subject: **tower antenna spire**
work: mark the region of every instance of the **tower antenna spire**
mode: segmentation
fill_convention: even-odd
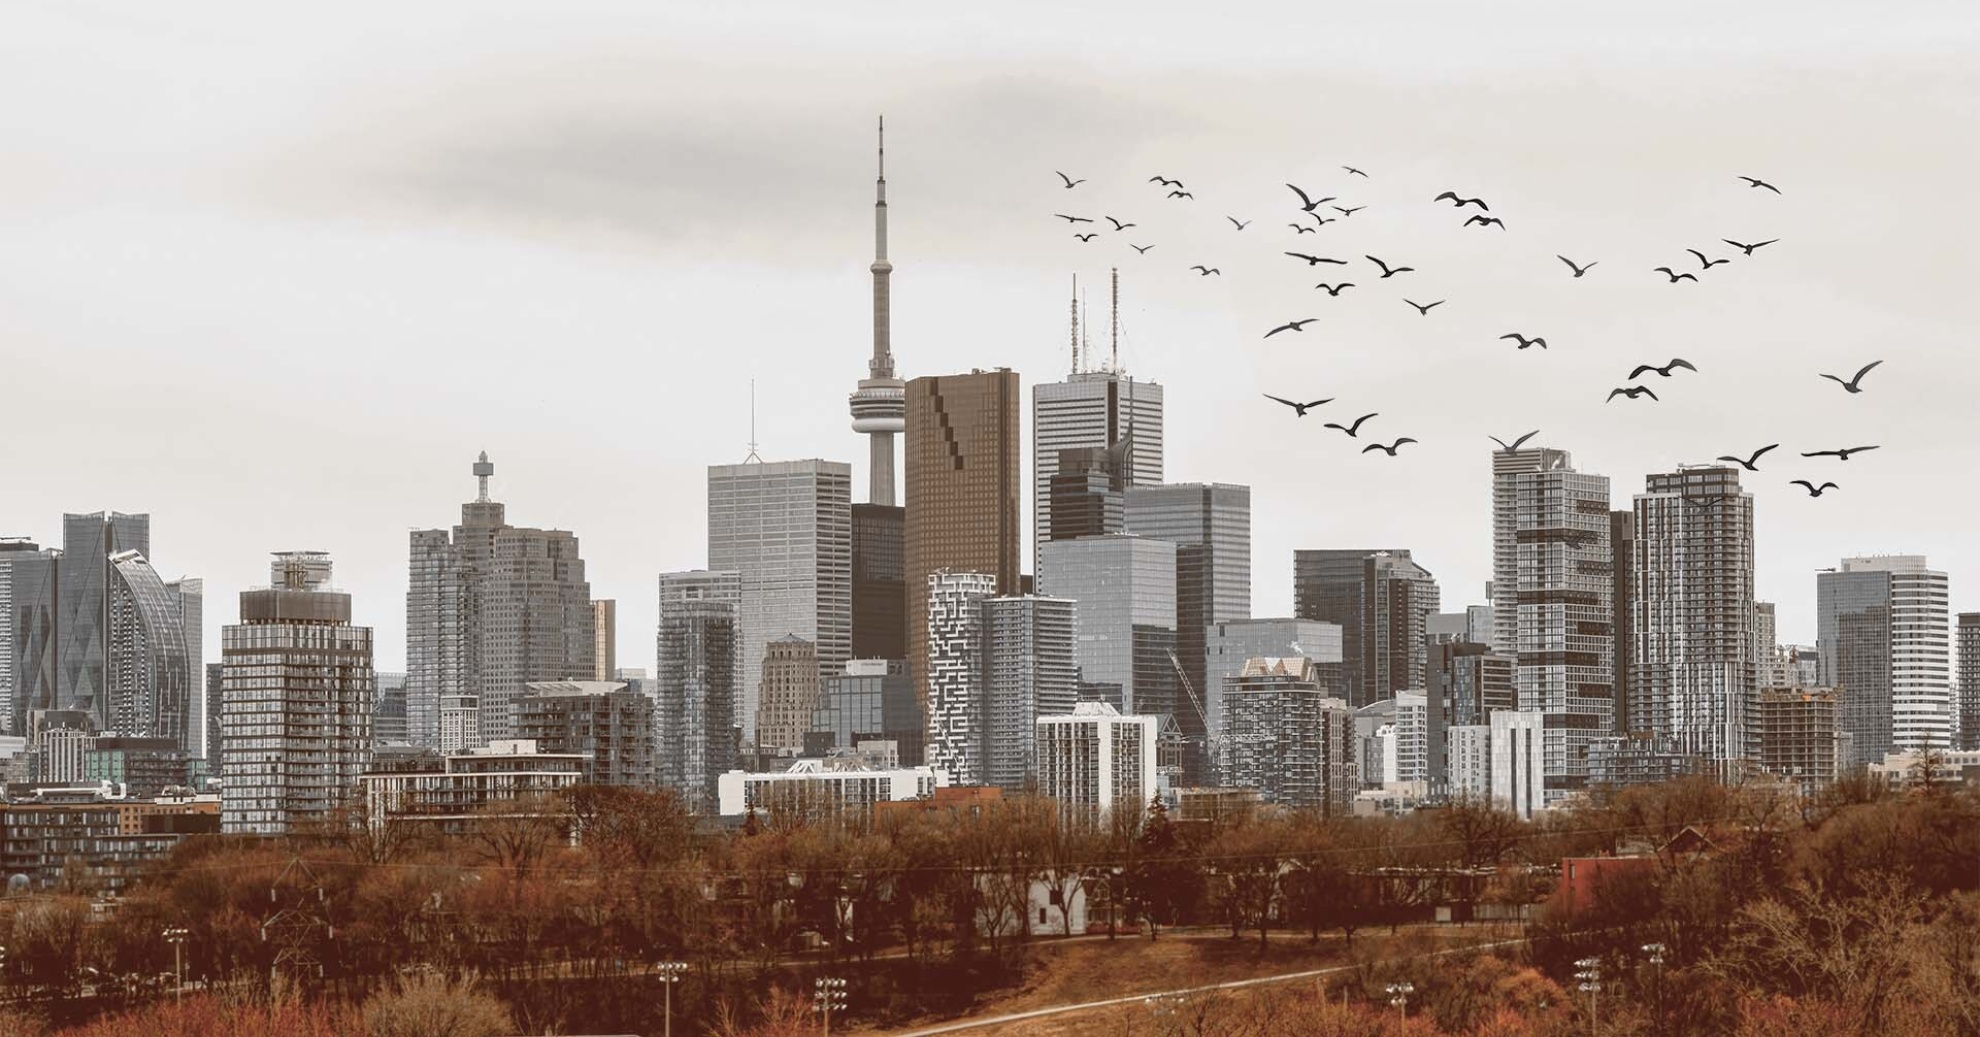
[[[1077,274],[1075,272],[1072,276],[1072,297],[1069,304],[1070,316],[1070,334],[1071,368],[1072,373],[1079,373],[1079,340],[1080,328],[1079,323]]]
[[[884,163],[884,115],[877,122],[877,166],[875,208],[875,256],[871,265],[873,329],[872,350],[867,373],[849,399],[853,430],[869,438],[869,503],[893,507],[895,499],[894,435],[905,431],[905,383],[896,377],[891,347],[891,310],[890,275],[892,270],[887,247],[888,209]]]
[[[1118,268],[1111,268],[1111,287],[1110,370],[1117,373],[1120,369],[1119,360],[1119,287]]]
[[[750,431],[749,450],[744,463],[763,463],[757,451],[756,418],[756,407],[755,378],[750,380]]]
[[[477,503],[486,503],[490,502],[489,493],[489,481],[494,472],[494,466],[489,460],[486,452],[482,451],[473,467],[473,474],[478,478],[479,490]]]

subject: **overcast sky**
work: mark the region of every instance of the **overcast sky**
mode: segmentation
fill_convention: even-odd
[[[407,530],[455,523],[477,451],[489,451],[511,522],[577,531],[596,596],[620,599],[620,665],[652,666],[655,574],[705,564],[705,465],[743,459],[755,378],[761,455],[865,464],[845,407],[868,353],[873,116],[888,116],[896,356],[904,377],[1008,365],[1030,385],[1065,371],[1069,279],[1092,285],[1097,317],[1109,265],[1121,266],[1127,367],[1168,386],[1169,479],[1253,486],[1255,614],[1287,614],[1295,547],[1406,546],[1440,578],[1447,610],[1481,599],[1489,565],[1489,435],[1528,432],[1610,478],[1620,508],[1649,472],[1782,442],[1756,476],[1759,596],[1779,603],[1783,641],[1814,640],[1814,570],[1853,553],[1923,553],[1952,574],[1954,608],[1980,606],[1971,463],[1980,375],[1971,309],[1980,25],[1968,4],[1702,3],[1117,4],[515,3],[157,4],[0,0],[0,532],[58,544],[63,511],[149,511],[160,571],[207,578],[209,660],[241,588],[265,582],[270,550],[327,549],[386,670],[402,667]],[[1368,208],[1315,234],[1295,235],[1290,181]],[[1638,364],[1677,356],[1701,369],[1651,381],[1664,402],[1602,400]],[[1375,411],[1362,435],[1420,439],[1393,461],[1319,425]],[[1369,263],[1307,271],[1284,250],[1405,262],[1419,272],[1379,283]],[[1430,197],[1446,188],[1486,198],[1508,229],[1470,227]],[[1054,211],[1139,223],[1082,245]],[[1735,261],[1677,286],[1649,269],[1696,267],[1687,246]],[[1300,423],[1258,393],[1339,399]],[[1817,377],[1883,359],[1856,397]],[[1884,448],[1843,463],[1794,453],[1872,443]],[[1801,476],[1842,485],[1818,501],[1786,483]],[[1182,178],[1196,199],[1169,200],[1146,179]],[[1782,240],[1744,260],[1718,240]],[[1507,331],[1545,335],[1551,349],[1513,350]],[[1272,325],[1308,316],[1306,332],[1260,339]],[[1333,300],[1311,285],[1345,278],[1359,285]],[[1554,255],[1600,264],[1575,281]],[[1749,190],[1736,175],[1764,176],[1784,193]],[[1423,318],[1400,300],[1450,300]],[[1052,171],[1089,179],[1067,192]]]

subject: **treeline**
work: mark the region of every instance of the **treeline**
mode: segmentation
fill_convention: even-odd
[[[1539,912],[1524,943],[1469,962],[1363,958],[1345,1006],[1295,994],[1207,1000],[1148,1024],[1177,1033],[1349,1033],[1348,1020],[1389,1028],[1388,983],[1410,982],[1409,1033],[1542,1032],[1570,1022],[1587,1033],[1588,998],[1575,989],[1576,961],[1599,958],[1602,1034],[1760,1034],[1756,1020],[1797,1019],[1800,1032],[1980,1034],[1980,807],[1972,794],[1941,785],[1901,795],[1853,782],[1819,803],[1796,799],[1772,785],[1732,787],[1694,780],[1641,789],[1531,823],[1467,802],[1396,818],[1339,819],[1253,809],[1198,822],[1171,818],[1158,804],[1099,820],[1066,815],[1052,802],[1020,796],[937,810],[889,810],[859,824],[751,819],[740,832],[706,830],[667,793],[585,786],[555,801],[503,804],[457,836],[355,816],[280,843],[192,838],[106,915],[85,896],[15,897],[0,903],[0,997],[55,1024],[110,1010],[293,1013],[335,1032],[383,1034],[437,985],[455,995],[426,1001],[479,1003],[521,1032],[659,1032],[662,998],[656,962],[688,964],[672,995],[678,1032],[749,1033],[807,1008],[772,988],[807,992],[815,975],[847,978],[852,1024],[880,1026],[968,1011],[979,996],[1018,983],[1044,929],[1066,930],[1083,901],[1089,934],[1158,941],[1173,927],[1216,927],[1238,941],[1341,939],[1450,916],[1507,915],[1550,900],[1560,859],[1645,850],[1651,865],[1610,876],[1572,911]],[[180,967],[194,990],[183,1009],[168,1002]],[[233,1032],[315,1032],[250,1026],[243,1015],[222,1027]],[[131,1023],[150,1034],[172,1032],[159,1018]]]

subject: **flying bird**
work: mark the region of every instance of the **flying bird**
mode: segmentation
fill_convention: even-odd
[[[1286,252],[1285,255],[1304,260],[1311,266],[1323,264],[1345,265],[1346,261],[1291,252]]]
[[[1420,315],[1426,316],[1429,310],[1439,305],[1442,305],[1445,300],[1441,300],[1427,304],[1418,304],[1410,300],[1404,299],[1403,301],[1416,308]]]
[[[1689,273],[1677,273],[1667,266],[1665,267],[1654,268],[1655,272],[1660,272],[1665,273],[1673,284],[1681,280],[1688,280],[1697,281],[1697,277]]]
[[[1369,175],[1357,168],[1349,166],[1342,167],[1349,175],[1359,175],[1365,178]]]
[[[1055,171],[1065,182],[1064,186],[1068,189],[1074,188],[1077,184],[1086,182],[1085,178],[1077,180],[1072,179],[1064,173],[1059,171]]]
[[[1300,234],[1317,232],[1317,228],[1307,226],[1294,223],[1288,223],[1290,227]]]
[[[1293,408],[1297,417],[1304,417],[1309,409],[1331,402],[1332,398],[1324,399],[1303,403],[1288,400],[1268,394],[1263,394],[1266,398],[1286,405]]]
[[[1722,495],[1715,495],[1708,497],[1681,497],[1685,504],[1692,506],[1715,507],[1728,498]]]
[[[1169,193],[1167,197],[1174,198],[1182,198],[1193,199],[1193,194],[1183,190],[1174,190]]]
[[[1418,442],[1412,438],[1402,436],[1392,444],[1372,443],[1362,449],[1363,454],[1377,450],[1382,450],[1392,457],[1396,456],[1398,448],[1405,444]]]
[[[1180,188],[1184,186],[1180,180],[1173,180],[1159,175],[1150,178],[1148,182],[1153,183],[1157,183],[1166,187]]]
[[[1350,282],[1344,282],[1337,285],[1330,285],[1325,283],[1315,284],[1315,289],[1325,289],[1331,297],[1337,297],[1340,291],[1348,287],[1352,287],[1355,285]]]
[[[1665,378],[1671,377],[1674,369],[1682,368],[1696,372],[1697,368],[1689,362],[1680,358],[1674,358],[1662,367],[1646,364],[1637,366],[1629,377],[1632,381],[1648,372],[1654,372]]]
[[[1731,260],[1725,259],[1709,259],[1699,250],[1686,248],[1686,251],[1692,254],[1699,259],[1702,265],[1703,269],[1708,270],[1713,266],[1723,264],[1729,264]]]
[[[1846,381],[1837,376],[1829,374],[1822,374],[1821,377],[1836,381],[1843,386],[1846,391],[1852,394],[1861,393],[1860,383],[1865,374],[1882,363],[1880,359],[1863,367],[1850,379]]]
[[[1801,456],[1806,457],[1833,456],[1842,461],[1847,461],[1851,454],[1870,450],[1879,449],[1876,445],[1847,448],[1803,453]]]
[[[1826,490],[1840,488],[1837,484],[1830,482],[1825,482],[1818,487],[1807,480],[1794,480],[1789,484],[1802,486],[1807,489],[1811,497],[1821,497]]]
[[[1585,265],[1577,265],[1571,260],[1564,256],[1558,255],[1556,257],[1571,268],[1574,278],[1579,278],[1600,261],[1593,261]]]
[[[1237,230],[1242,231],[1251,221],[1238,221],[1235,217],[1227,216],[1227,220],[1233,223]]]
[[[1510,339],[1516,341],[1518,349],[1523,350],[1536,345],[1543,349],[1548,348],[1546,341],[1543,337],[1536,336],[1531,338],[1526,337],[1520,333],[1513,332],[1498,337],[1502,340]]]
[[[1365,209],[1365,205],[1361,206],[1343,208],[1338,206],[1331,206],[1345,217],[1350,216],[1355,212]]]
[[[1512,454],[1525,442],[1538,434],[1540,430],[1534,430],[1518,437],[1509,444],[1495,436],[1488,437],[1500,445],[1505,453]]]
[[[1382,277],[1384,279],[1403,272],[1413,272],[1413,268],[1402,266],[1392,268],[1382,260],[1371,255],[1364,256],[1383,270]]]
[[[1072,223],[1094,223],[1093,219],[1062,214],[1053,214],[1059,218],[1065,219]]]
[[[1211,268],[1201,265],[1196,265],[1191,267],[1191,269],[1199,272],[1201,276],[1209,276],[1213,274],[1221,276],[1221,270],[1217,268]]]
[[[1647,396],[1654,401],[1660,399],[1648,386],[1628,386],[1630,387],[1612,389],[1605,401],[1611,400],[1618,395],[1626,396],[1633,400],[1641,396]]]
[[[1461,198],[1452,191],[1445,191],[1432,200],[1434,201],[1451,200],[1456,208],[1461,208],[1468,204],[1475,204],[1482,210],[1489,212],[1489,206],[1480,198]]]
[[[1277,327],[1266,333],[1265,338],[1269,338],[1282,331],[1290,330],[1296,332],[1303,331],[1304,325],[1314,322],[1318,318],[1309,318],[1301,320],[1290,321]]]
[[[1763,180],[1742,175],[1739,178],[1748,182],[1749,186],[1755,188],[1764,188],[1771,191],[1777,195],[1781,193],[1777,187]]]
[[[1341,430],[1350,437],[1356,437],[1360,426],[1366,421],[1378,415],[1378,413],[1369,413],[1358,418],[1348,425],[1343,425],[1336,423],[1326,423],[1323,427]]]
[[[1743,459],[1734,456],[1726,455],[1715,458],[1715,460],[1734,462],[1749,471],[1758,472],[1756,465],[1759,458],[1770,451],[1778,448],[1780,444],[1772,444],[1755,451],[1750,457]]]
[[[1286,185],[1301,197],[1303,211],[1311,213],[1320,205],[1336,200],[1333,196],[1324,197],[1317,200],[1312,199],[1302,189],[1295,185],[1288,183]]]
[[[1097,236],[1097,232],[1084,233],[1084,234],[1077,233],[1073,236],[1083,242],[1088,242]]]
[[[1469,226],[1475,224],[1482,226],[1489,225],[1498,225],[1502,231],[1506,228],[1502,220],[1496,217],[1489,217],[1478,215],[1474,215],[1465,221],[1464,226]]]
[[[1751,256],[1755,250],[1769,244],[1774,243],[1780,239],[1772,239],[1752,244],[1745,244],[1729,239],[1720,239],[1728,244],[1741,249],[1745,256]]]
[[[1148,246],[1141,246],[1130,243],[1130,247],[1135,249],[1140,254],[1144,254],[1155,246],[1152,245]]]
[[[1113,224],[1115,232],[1118,232],[1137,225],[1133,223],[1125,223],[1107,215],[1106,219]]]

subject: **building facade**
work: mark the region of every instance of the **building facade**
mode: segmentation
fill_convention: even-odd
[[[856,659],[848,661],[844,673],[827,678],[821,685],[819,705],[812,716],[804,750],[806,756],[824,756],[837,749],[853,749],[863,742],[890,741],[897,745],[901,762],[910,768],[924,764],[927,729],[902,660]]]
[[[1345,699],[1342,671],[1344,631],[1337,624],[1293,618],[1259,618],[1218,623],[1206,629],[1204,685],[1197,690],[1204,698],[1207,717],[1206,744],[1213,747],[1209,754],[1215,760],[1217,740],[1226,732],[1226,704],[1228,684],[1241,673],[1249,660],[1257,658],[1304,658],[1315,664],[1313,673],[1325,694]]]
[[[1491,763],[1491,798],[1494,803],[1524,819],[1531,819],[1536,813],[1546,809],[1544,752],[1545,742],[1545,715],[1537,712],[1517,711],[1501,711],[1491,715],[1490,721],[1489,748]]]
[[[814,712],[820,704],[818,645],[791,634],[766,644],[760,670],[759,711],[757,723],[757,746],[764,749],[787,749],[800,752]]]
[[[984,785],[987,775],[982,651],[984,644],[984,602],[996,593],[998,582],[990,573],[940,572],[930,575],[923,595],[927,628],[922,639],[926,647],[929,694],[925,701],[928,730],[925,753],[927,764],[947,776],[954,785]],[[911,455],[914,441],[911,434],[909,450]]]
[[[1837,571],[1817,574],[1818,643],[1822,684],[1838,689],[1841,726],[1848,740],[1852,764],[1875,763],[1890,753],[1950,749],[1953,722],[1947,575],[1929,568],[1924,556],[1893,555],[1845,558]]]
[[[1265,802],[1318,810],[1330,816],[1348,816],[1359,785],[1353,714],[1346,702],[1323,691],[1314,663],[1304,658],[1250,660],[1224,691],[1229,736],[1224,740],[1220,771],[1223,785],[1259,789]]]
[[[25,737],[29,715],[33,710],[54,708],[57,694],[57,619],[61,553],[24,539],[0,539],[0,733]]]
[[[547,754],[585,756],[584,779],[589,784],[650,788],[658,784],[652,719],[654,702],[622,681],[561,681],[557,682],[532,682],[516,706],[518,730]]]
[[[1036,717],[1038,791],[1067,809],[1097,820],[1120,810],[1135,814],[1145,810],[1157,791],[1157,739],[1161,720],[1151,716],[1123,716],[1108,703],[1082,702],[1065,714],[1043,715]]]
[[[1413,562],[1407,550],[1328,549],[1295,551],[1294,585],[1295,613],[1299,618],[1333,623],[1342,629],[1342,687],[1351,704],[1357,707],[1392,696],[1398,691],[1423,688],[1427,675],[1427,626],[1439,607],[1439,592],[1431,573]]]
[[[548,806],[547,799],[582,782],[586,758],[581,754],[543,753],[533,741],[508,739],[441,756],[438,760],[421,759],[393,769],[368,772],[358,777],[357,788],[371,826],[379,828],[394,824],[425,824],[447,833],[462,833],[492,813],[534,812],[551,809],[563,814],[563,808]]]
[[[409,744],[409,732],[407,720],[407,675],[403,673],[390,673],[380,672],[375,675],[375,703],[372,721],[373,743],[402,745]]]
[[[1961,750],[1980,750],[1980,613],[1959,613],[1957,624],[1958,649],[1957,656],[1957,724]]]
[[[936,789],[949,785],[946,775],[931,767],[876,769],[855,757],[837,757],[829,760],[799,759],[787,771],[755,773],[733,770],[720,775],[719,813],[723,816],[740,816],[753,812],[818,819],[840,819],[867,815],[878,803],[907,801],[932,797]]]
[[[1049,541],[1040,551],[1039,589],[1042,594],[1075,602],[1077,636],[1075,656],[1079,667],[1083,699],[1108,701],[1126,714],[1168,716],[1177,713],[1176,544],[1131,534]]]
[[[738,610],[741,593],[740,575],[732,572],[690,571],[660,574],[654,726],[660,783],[678,791],[689,808],[703,813],[714,808],[717,777],[734,767],[738,748],[741,667]]]
[[[617,671],[616,636],[617,613],[615,600],[599,599],[592,602],[594,617],[594,643],[592,680],[599,681],[614,680]]]
[[[1836,781],[1842,752],[1842,736],[1838,725],[1839,699],[1834,689],[1762,689],[1757,696],[1755,713],[1756,759],[1762,769],[1796,785],[1804,795],[1813,795]]]
[[[108,687],[111,633],[110,626],[112,587],[116,581],[111,557],[133,552],[142,557],[150,556],[149,515],[110,513],[64,514],[64,533],[57,596],[59,610],[55,626],[57,641],[57,687],[50,708],[78,708],[90,710],[99,729],[111,730],[112,694]]]
[[[1038,547],[1060,537],[1054,533],[1050,506],[1053,477],[1059,472],[1061,451],[1083,448],[1118,448],[1123,455],[1120,470],[1122,488],[1162,483],[1164,470],[1164,426],[1163,387],[1157,383],[1137,380],[1118,370],[1074,371],[1063,381],[1037,384],[1033,391],[1033,522],[1034,572],[1043,567]]]
[[[1013,792],[1023,791],[1038,773],[1041,762],[1036,741],[1042,717],[1074,714],[1079,694],[1080,676],[1075,650],[1077,625],[1076,602],[1062,598],[1022,596],[986,598],[982,603],[984,645],[982,649],[985,752],[985,781]]]
[[[907,660],[906,586],[903,579],[905,518],[904,507],[872,504],[852,504],[851,509],[852,614],[851,657],[857,659]]]

